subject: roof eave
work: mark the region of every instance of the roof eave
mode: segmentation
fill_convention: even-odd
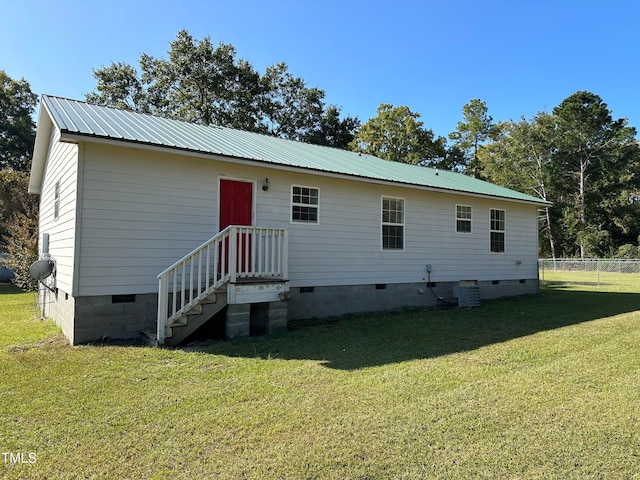
[[[28,188],[28,193],[40,195],[42,184],[51,135],[54,124],[43,97],[43,99],[40,104],[40,108],[37,125],[36,135]]]

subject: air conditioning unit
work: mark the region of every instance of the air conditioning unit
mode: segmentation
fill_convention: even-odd
[[[458,289],[458,306],[462,308],[471,308],[480,306],[480,297],[479,288],[476,280],[463,280],[459,282]]]

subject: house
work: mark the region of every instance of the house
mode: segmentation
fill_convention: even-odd
[[[73,345],[103,337],[132,338],[144,331],[158,343],[176,344],[215,315],[222,315],[227,338],[286,329],[289,320],[436,304],[438,298],[466,300],[467,293],[484,298],[537,292],[538,209],[547,204],[540,199],[456,173],[386,161],[367,155],[214,126],[204,126],[44,95],[41,103],[29,191],[40,196],[40,254],[55,262],[55,273],[41,282],[40,301],[44,314],[54,318]]]

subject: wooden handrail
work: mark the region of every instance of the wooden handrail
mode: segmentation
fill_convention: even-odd
[[[158,293],[157,344],[164,344],[167,329],[173,321],[179,319],[200,302],[228,282],[234,283],[240,278],[249,278],[272,277],[286,279],[288,275],[288,233],[286,229],[246,226],[229,226],[163,271],[157,276],[159,284]]]

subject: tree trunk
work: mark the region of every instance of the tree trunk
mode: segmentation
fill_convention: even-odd
[[[586,204],[585,193],[586,173],[588,162],[586,159],[580,159],[579,186],[579,215],[580,231],[584,232],[586,225]],[[580,240],[580,258],[584,260],[585,254],[585,242],[583,236]]]
[[[549,237],[549,244],[552,257],[554,264],[555,269],[556,252],[555,247],[555,243],[553,235],[554,233],[552,226],[551,220],[550,211],[549,207],[545,207],[545,217],[547,225],[547,229]]]

